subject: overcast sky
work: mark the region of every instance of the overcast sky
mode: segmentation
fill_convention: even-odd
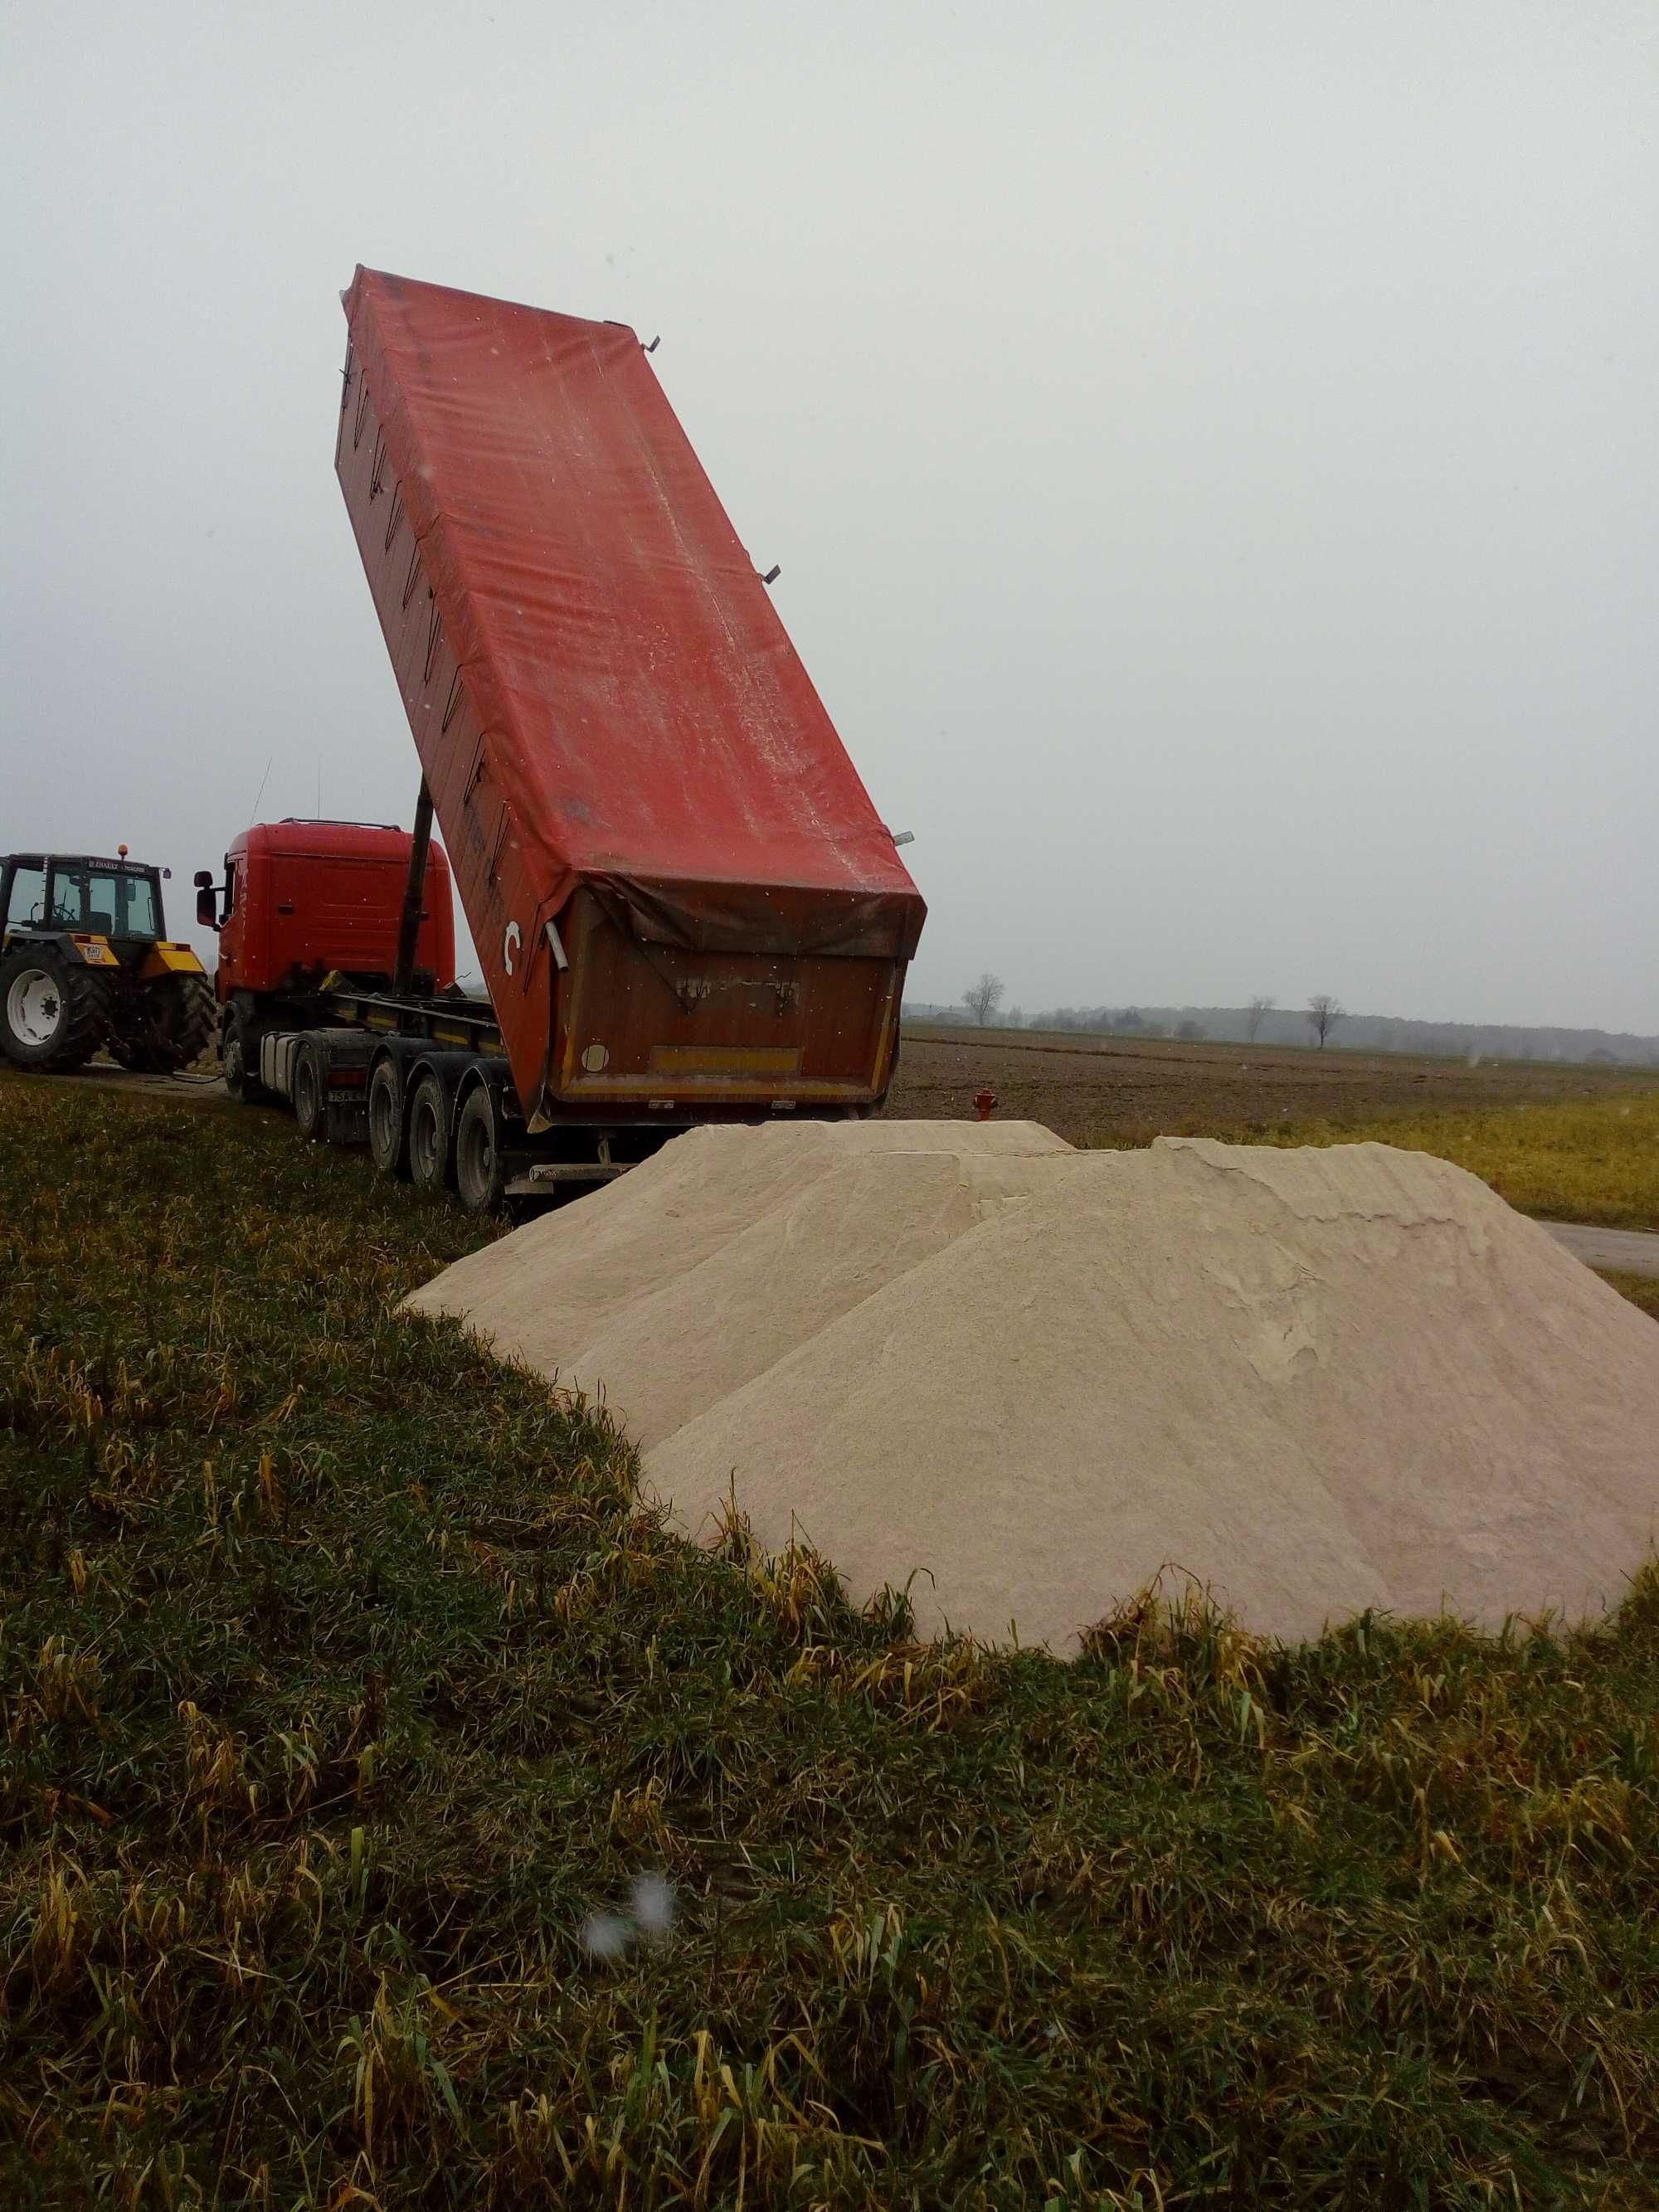
[[[418,769],[331,469],[345,286],[357,261],[661,333],[655,368],[775,600],[884,819],[917,833],[907,855],[932,909],[910,988],[947,1000],[989,964],[1020,1003],[1205,1003],[1329,990],[1364,1012],[1659,1029],[1659,12],[1651,0],[965,5],[317,4],[55,6],[11,11],[3,33],[9,338],[0,358],[6,708],[0,732],[0,846],[131,847],[173,868],[172,921],[187,921],[191,877],[261,809],[410,820]]]

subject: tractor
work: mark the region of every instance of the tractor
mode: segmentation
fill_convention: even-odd
[[[27,852],[0,857],[0,1050],[19,1067],[58,1071],[81,1066],[100,1047],[129,1070],[172,1073],[195,1060],[211,1041],[217,1017],[212,986],[193,950],[166,939],[161,879],[170,872],[130,862],[124,844],[117,859]]]

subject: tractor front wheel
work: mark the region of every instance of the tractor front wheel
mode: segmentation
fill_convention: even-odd
[[[18,1067],[62,1070],[81,1066],[106,1040],[110,1028],[110,994],[101,975],[52,951],[17,951],[0,967],[0,1049]]]
[[[204,975],[170,974],[155,979],[145,987],[143,998],[143,1041],[139,1064],[157,1073],[173,1073],[192,1064],[208,1048],[216,1024],[216,1008],[212,986]]]

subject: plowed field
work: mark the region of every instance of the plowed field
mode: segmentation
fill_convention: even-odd
[[[1321,1121],[1338,1126],[1370,1122],[1384,1115],[1483,1109],[1496,1106],[1603,1097],[1623,1089],[1659,1087],[1659,1079],[1631,1069],[1544,1063],[1420,1060],[1396,1054],[1125,1039],[907,1024],[898,1072],[885,1110],[891,1115],[927,1119],[972,1116],[975,1093],[988,1085],[996,1096],[998,1116],[1037,1120],[1073,1143],[1148,1141],[1158,1133],[1225,1135]]]

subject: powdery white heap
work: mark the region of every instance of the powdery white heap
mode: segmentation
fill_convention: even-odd
[[[763,1547],[808,1540],[836,1565],[854,1601],[908,1582],[919,1625],[1074,1650],[1080,1632],[1165,1570],[1195,1577],[1259,1632],[1300,1637],[1368,1607],[1409,1615],[1449,1610],[1488,1626],[1554,1608],[1575,1619],[1613,1605],[1659,1534],[1659,1337],[1650,1322],[1470,1175],[1436,1158],[1371,1144],[1297,1152],[1166,1139],[1146,1152],[1076,1153],[1036,1125],[874,1122],[694,1132],[616,1184],[460,1261],[410,1301],[418,1310],[458,1313],[507,1352],[606,1398],[642,1449],[645,1483],[690,1534],[705,1534],[732,1488]]]
[[[1062,1139],[1035,1124],[866,1121],[706,1127],[686,1133],[613,1184],[459,1261],[408,1301],[410,1310],[457,1314],[491,1340],[495,1348],[608,1402],[641,1448],[650,1448],[892,1279],[945,1248],[990,1210],[1029,1189],[1030,1161],[1077,1157]]]

